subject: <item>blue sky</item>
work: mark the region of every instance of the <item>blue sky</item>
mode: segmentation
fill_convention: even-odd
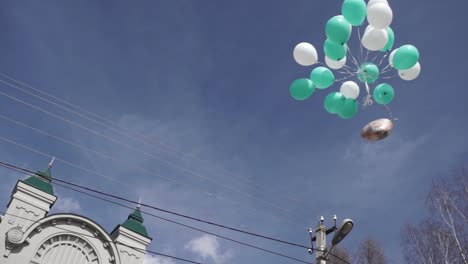
[[[343,245],[353,250],[364,237],[373,236],[381,242],[393,263],[401,261],[399,232],[403,223],[419,221],[424,215],[424,197],[432,178],[446,175],[461,165],[467,153],[466,129],[467,95],[464,62],[468,60],[463,32],[465,1],[455,0],[448,4],[441,1],[389,1],[394,13],[392,26],[396,35],[396,46],[412,44],[420,48],[422,72],[416,81],[408,82],[395,78],[390,80],[397,93],[390,106],[396,118],[394,133],[385,141],[369,144],[359,138],[361,126],[374,119],[388,116],[385,108],[377,106],[362,110],[352,120],[343,120],[324,111],[322,102],[328,92],[339,90],[337,83],[326,91],[317,91],[305,102],[294,101],[289,95],[289,85],[296,78],[307,77],[313,68],[296,65],[291,52],[297,43],[307,41],[315,45],[323,61],[321,45],[325,39],[324,27],[327,19],[340,13],[341,1],[245,1],[174,0],[168,1],[52,1],[4,0],[0,7],[1,57],[0,72],[117,122],[121,126],[150,138],[154,145],[143,144],[142,137],[130,138],[0,83],[0,91],[28,102],[112,138],[114,142],[0,95],[0,114],[110,156],[113,160],[77,148],[4,120],[0,122],[0,136],[65,160],[88,170],[80,170],[58,160],[52,172],[59,177],[135,199],[142,195],[144,202],[241,228],[272,235],[303,244],[307,242],[306,228],[315,225],[319,216],[324,215],[330,224],[334,213],[340,218],[351,217],[355,222],[355,228]],[[150,249],[210,263],[286,263],[286,260],[169,224],[146,216],[146,226],[154,238]],[[54,210],[79,212],[94,219],[109,231],[125,219],[129,212],[56,187],[61,200]],[[44,169],[50,158],[1,141],[0,159],[34,169]],[[314,261],[306,251],[235,234],[194,223],[192,225],[304,259]],[[10,192],[20,175],[2,170],[5,176],[1,186],[0,201],[7,205]],[[154,258],[152,263],[173,263]],[[359,51],[354,31],[354,51]]]

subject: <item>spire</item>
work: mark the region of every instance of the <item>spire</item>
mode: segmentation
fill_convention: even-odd
[[[136,208],[139,209],[141,208],[141,205],[142,197],[140,196],[138,203]]]
[[[45,170],[41,171],[37,171],[36,174],[23,181],[25,183],[31,186],[50,194],[54,195],[53,189],[51,183],[52,177],[51,172],[51,168],[55,159],[55,157],[54,156],[50,162],[49,162],[48,166]]]
[[[49,162],[48,166],[45,170],[37,172],[36,175],[37,175],[44,180],[48,180],[50,182],[50,180],[52,177],[51,173],[51,169],[55,160],[55,157],[52,157],[51,161]],[[46,178],[48,179],[43,179]]]
[[[142,214],[140,210],[141,206],[141,196],[140,199],[137,205],[136,209],[133,213],[129,215],[127,220],[122,224],[122,226],[136,233],[149,238],[149,236],[145,227],[143,224],[144,218],[143,220]]]
[[[49,162],[48,166],[49,170],[53,165],[54,160],[55,162],[55,157],[52,157],[52,160]]]

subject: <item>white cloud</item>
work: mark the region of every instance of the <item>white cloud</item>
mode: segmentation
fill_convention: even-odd
[[[81,207],[80,203],[76,200],[70,197],[59,197],[57,200],[57,201],[54,206],[54,209],[64,212],[72,212],[77,213],[81,211]]]
[[[177,263],[168,258],[156,256],[148,255],[146,255],[143,261],[143,264],[174,264]]]
[[[221,250],[220,245],[216,237],[209,235],[203,235],[203,236],[193,239],[186,244],[185,248],[196,254],[198,254],[203,260],[212,259],[214,263],[225,263],[228,259],[232,257],[232,253],[229,251],[222,253]]]

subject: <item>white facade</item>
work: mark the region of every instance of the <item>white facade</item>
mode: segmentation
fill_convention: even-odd
[[[51,208],[57,199],[57,197],[32,185],[19,180],[14,190],[5,215],[0,220],[0,264],[128,264],[141,264],[151,239],[143,235],[119,225],[110,236],[100,225],[85,217],[72,214],[59,214],[47,215]]]

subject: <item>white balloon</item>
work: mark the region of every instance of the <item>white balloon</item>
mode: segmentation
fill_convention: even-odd
[[[380,3],[376,3],[372,5],[367,7],[367,20],[369,24],[378,29],[386,29],[391,23],[393,19],[393,14],[392,10],[388,4],[382,2]]]
[[[325,62],[329,68],[334,69],[339,69],[343,67],[346,63],[347,59],[346,56],[340,60],[339,61],[333,60],[325,56]]]
[[[352,81],[346,81],[341,85],[340,92],[346,98],[352,99],[356,99],[359,95],[359,91],[360,92],[358,84]]]
[[[303,66],[309,66],[314,64],[318,62],[318,57],[317,52],[315,48],[312,44],[306,42],[302,42],[302,43],[297,44],[294,50],[293,54],[295,61],[299,64]]]
[[[414,80],[415,79],[419,76],[421,69],[420,63],[418,61],[414,66],[409,69],[403,70],[398,70],[398,73],[401,79],[408,81]]]
[[[394,67],[393,66],[393,59],[395,54],[398,49],[399,48],[395,49],[390,53],[389,58],[389,62],[390,66]]]
[[[388,41],[388,32],[384,29],[377,29],[370,25],[368,25],[362,38],[361,42],[365,48],[371,51],[377,51],[385,47]]]
[[[369,0],[368,5],[367,3],[367,7],[369,7],[377,3],[384,3],[388,5],[388,1],[386,0]]]

